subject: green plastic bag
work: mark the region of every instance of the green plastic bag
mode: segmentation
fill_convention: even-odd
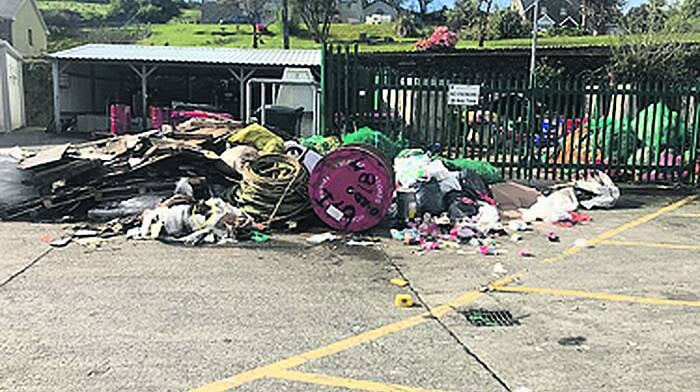
[[[370,145],[379,149],[392,161],[407,145],[405,141],[400,139],[395,142],[391,140],[381,132],[375,131],[367,127],[364,127],[352,133],[347,134],[342,138],[343,145],[354,144],[365,144]]]
[[[497,168],[487,162],[483,161],[463,158],[451,160],[440,156],[438,159],[442,160],[448,169],[453,170],[471,170],[479,174],[487,184],[491,184],[503,181],[501,175]]]

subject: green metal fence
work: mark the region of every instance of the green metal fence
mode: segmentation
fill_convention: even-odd
[[[329,133],[345,133],[366,126],[392,137],[405,139],[413,146],[440,149],[444,155],[484,160],[500,168],[505,178],[571,180],[592,169],[605,171],[618,181],[641,183],[697,184],[699,165],[697,150],[700,119],[700,84],[670,84],[663,81],[636,81],[629,83],[612,83],[608,78],[570,77],[540,78],[531,86],[525,69],[509,74],[456,74],[447,69],[433,69],[429,71],[406,71],[373,62],[371,56],[358,54],[354,47],[326,47],[324,53],[323,90],[324,126]],[[450,86],[479,86],[478,100],[470,105],[450,105]]]

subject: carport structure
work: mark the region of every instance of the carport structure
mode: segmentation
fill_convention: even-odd
[[[49,56],[52,62],[54,117],[55,125],[75,116],[99,116],[100,121],[106,120],[107,108],[112,103],[129,104],[137,115],[146,119],[149,105],[174,101],[181,101],[206,104],[218,107],[244,118],[246,106],[246,83],[253,78],[280,78],[287,67],[306,68],[318,76],[321,66],[321,50],[309,50],[240,49],[177,47],[101,44],[90,44],[55,53]]]

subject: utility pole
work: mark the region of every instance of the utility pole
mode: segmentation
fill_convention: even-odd
[[[283,35],[283,45],[284,49],[290,49],[290,41],[289,18],[289,13],[288,0],[282,0],[282,13]]]
[[[538,30],[537,25],[539,9],[539,0],[535,0],[533,10],[533,17],[532,40],[531,48],[530,69],[530,86],[533,87],[535,82],[536,53],[537,43],[538,35],[537,37]]]

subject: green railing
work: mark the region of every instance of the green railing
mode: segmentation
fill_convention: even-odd
[[[560,77],[544,80],[540,78],[531,86],[525,69],[509,74],[456,74],[447,69],[435,69],[428,71],[406,71],[372,62],[368,55],[360,56],[354,47],[327,47],[324,54],[323,89],[324,125],[328,133],[343,133],[367,126],[394,138],[403,138],[413,146],[437,149],[447,156],[480,159],[499,167],[506,178],[571,180],[591,169],[603,170],[619,181],[635,183],[666,183],[680,185],[696,185],[698,173],[698,130],[700,123],[700,84],[670,84],[663,81],[636,81],[632,83],[613,83],[608,79],[588,77]],[[450,105],[450,85],[479,86],[478,100],[470,105]]]

